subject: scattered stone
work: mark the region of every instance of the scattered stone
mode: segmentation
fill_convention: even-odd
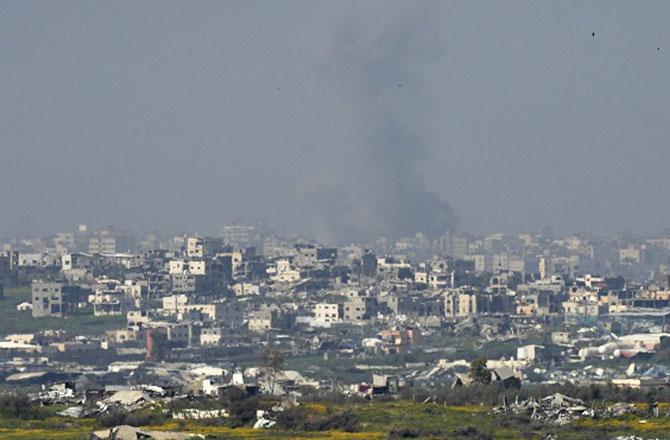
[[[127,425],[120,425],[112,428],[96,431],[89,434],[88,440],[136,440],[140,439],[145,440],[177,440],[204,439],[204,436],[197,434],[186,433],[167,431],[148,431]]]

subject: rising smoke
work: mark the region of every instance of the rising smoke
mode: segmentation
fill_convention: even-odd
[[[452,209],[439,195],[428,190],[417,168],[419,161],[427,157],[429,150],[415,129],[417,121],[431,117],[430,96],[422,82],[420,69],[438,57],[442,50],[430,9],[425,3],[373,1],[367,0],[363,2],[329,2],[317,8],[316,17],[305,39],[310,43],[310,62],[320,78],[339,95],[350,116],[348,121],[335,126],[333,133],[323,136],[324,148],[335,158],[326,170],[320,170],[305,181],[301,193],[316,227],[315,233],[320,240],[334,242],[370,240],[380,236],[397,237],[422,232],[434,236],[454,227],[456,221]]]

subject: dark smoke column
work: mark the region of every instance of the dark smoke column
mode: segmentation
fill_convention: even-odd
[[[338,159],[316,171],[302,188],[301,196],[315,218],[317,237],[325,241],[342,242],[351,240],[366,241],[382,236],[394,238],[421,232],[434,236],[454,228],[456,221],[452,208],[438,195],[428,190],[417,168],[418,161],[428,156],[429,150],[415,130],[416,121],[433,117],[429,109],[430,99],[419,73],[422,67],[441,55],[442,50],[429,5],[425,2],[326,2],[317,7],[314,21],[305,38],[310,43],[310,60],[320,80],[339,95],[350,116],[348,120],[338,120],[332,133],[324,134],[324,150]]]

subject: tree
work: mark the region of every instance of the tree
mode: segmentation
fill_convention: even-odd
[[[660,342],[657,348],[655,356],[657,360],[662,362],[666,362],[670,361],[670,337],[661,337]]]
[[[521,389],[521,380],[517,377],[512,376],[514,377],[510,377],[503,381],[503,387],[507,389]]]
[[[625,288],[626,282],[625,278],[621,276],[617,276],[615,277],[605,278],[605,283],[607,287],[608,290],[620,290]]]
[[[18,393],[0,394],[0,417],[5,418],[35,419],[42,418],[49,414],[45,411],[42,411],[38,405],[32,403],[26,394]]]
[[[486,366],[488,360],[481,358],[471,361],[469,375],[475,383],[483,384],[487,384],[491,383],[491,374],[490,370]]]
[[[227,409],[230,415],[230,421],[233,427],[238,427],[248,424],[256,418],[256,412],[260,406],[260,399],[256,396],[248,397],[246,392],[238,387],[233,386],[227,388],[221,396],[220,400],[225,403]]]
[[[278,349],[274,347],[268,347],[263,354],[263,363],[266,375],[267,376],[270,388],[270,395],[274,395],[274,389],[277,377],[282,368],[284,361],[283,353]]]
[[[164,332],[158,331],[154,331],[153,336],[153,356],[156,361],[163,361],[168,357],[171,350],[171,344],[167,336]]]

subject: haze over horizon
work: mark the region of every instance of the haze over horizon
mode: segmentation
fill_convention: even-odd
[[[550,223],[559,231],[603,234],[625,230],[650,234],[670,225],[670,208],[663,191],[670,186],[670,120],[667,105],[670,94],[670,3],[664,2],[545,2],[203,2],[199,3],[117,2],[7,2],[0,5],[0,208],[0,236],[49,233],[72,229],[77,223],[110,224],[136,230],[213,231],[233,217],[258,218],[289,232],[304,232],[329,241],[367,240],[383,234],[402,235],[421,230],[436,234],[448,228],[477,233],[537,230]]]

